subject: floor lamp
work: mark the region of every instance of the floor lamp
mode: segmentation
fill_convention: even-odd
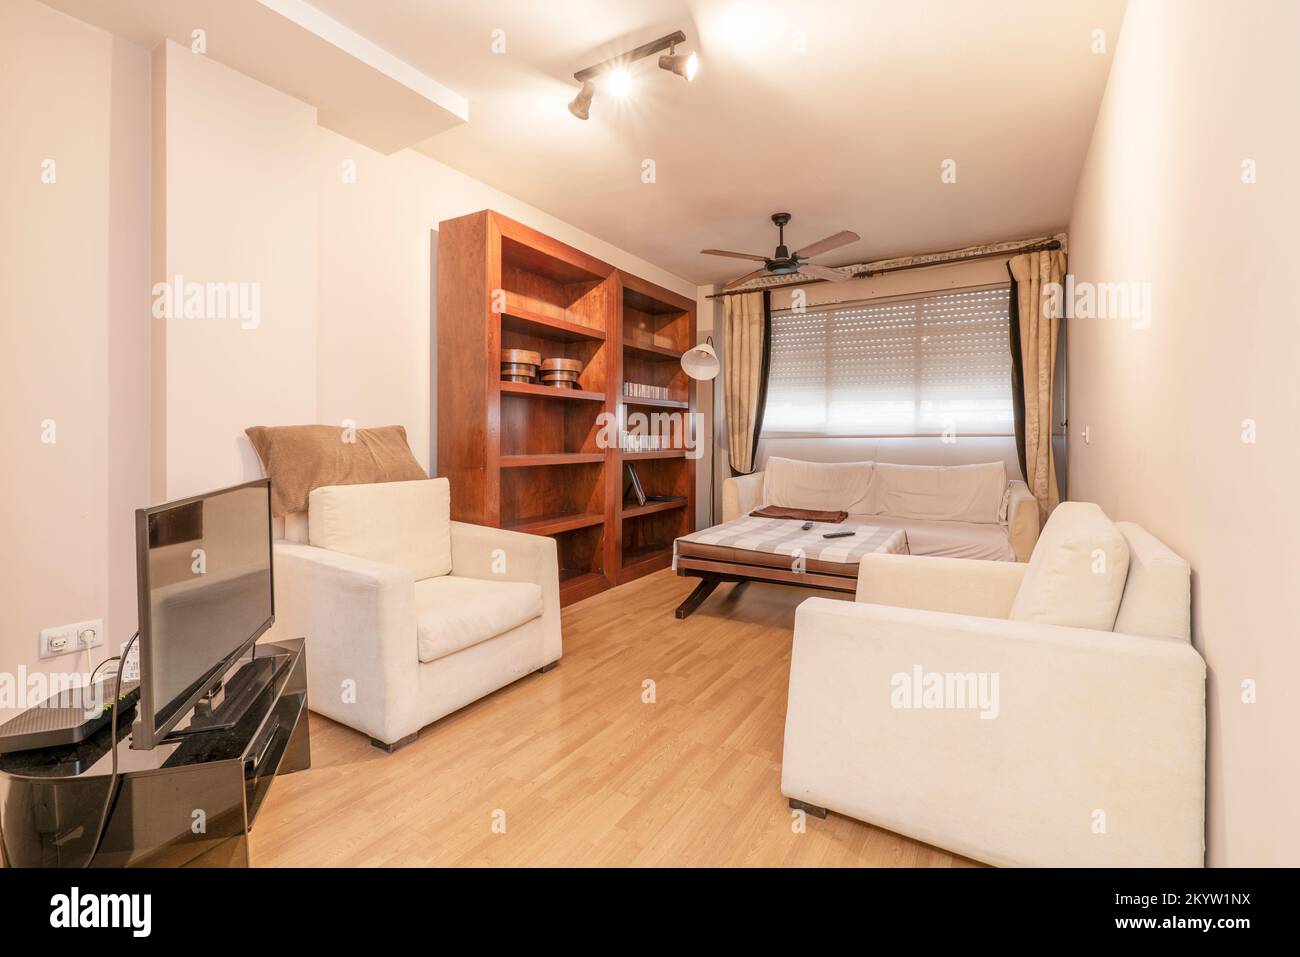
[[[698,344],[683,354],[681,361],[682,368],[690,378],[701,381],[714,381],[720,372],[720,363],[713,344],[712,336],[707,336],[706,342]],[[710,429],[710,452],[708,465],[710,470],[709,499],[710,527],[715,524],[715,491],[716,469],[712,454],[716,447],[714,436],[714,427],[717,421],[716,400],[716,390],[711,384],[711,412],[713,419]]]

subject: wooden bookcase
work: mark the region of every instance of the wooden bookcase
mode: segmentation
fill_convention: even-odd
[[[673,539],[695,528],[695,392],[680,366],[681,353],[696,341],[695,301],[629,274],[495,212],[483,211],[440,223],[438,247],[438,474],[450,478],[452,519],[555,537],[561,568],[561,599],[566,604],[669,565]],[[524,348],[549,357],[577,358],[585,363],[575,390],[500,381],[501,349]],[[627,462],[634,462],[646,495],[679,496],[675,501],[624,504]],[[629,427],[663,436],[656,451],[623,452],[616,433]],[[666,398],[626,397],[624,382],[663,388]]]

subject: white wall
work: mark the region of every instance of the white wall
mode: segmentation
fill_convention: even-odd
[[[1152,283],[1151,327],[1136,330],[1130,322],[1074,319],[1070,322],[1071,498],[1097,501],[1112,517],[1140,522],[1192,563],[1194,642],[1209,664],[1208,862],[1214,865],[1300,865],[1300,768],[1295,760],[1300,701],[1291,685],[1300,670],[1294,595],[1300,572],[1300,517],[1295,510],[1295,476],[1300,473],[1296,368],[1300,353],[1300,287],[1295,280],[1300,197],[1295,181],[1300,134],[1289,102],[1300,85],[1293,40],[1300,32],[1300,7],[1291,2],[1218,3],[1211,0],[1132,0],[1072,212],[1070,269],[1079,281],[1138,281]],[[1257,163],[1258,183],[1242,183],[1242,163],[1249,158]],[[1258,682],[1258,703],[1243,703],[1244,681]],[[1243,420],[1257,423],[1257,442],[1243,442]],[[1084,426],[1090,429],[1090,445],[1077,440]]]
[[[126,574],[132,578],[130,510],[147,494],[141,451],[148,435],[148,405],[144,386],[148,352],[147,310],[148,118],[146,52],[31,0],[0,0],[0,315],[6,347],[0,351],[0,442],[6,453],[0,507],[0,601],[5,609],[5,626],[0,632],[0,670],[82,671],[86,657],[70,655],[38,662],[38,632],[43,628],[97,618],[106,619],[107,645],[92,655],[92,662],[129,636],[135,625],[134,602],[110,588]],[[42,442],[45,420],[52,420],[54,442]],[[53,182],[42,182],[45,161],[52,161]]]
[[[162,440],[152,450],[163,466],[155,497],[162,500],[188,496],[261,476],[260,464],[242,432],[249,426],[306,423],[316,419],[316,363],[318,203],[316,181],[317,132],[316,109],[168,40],[154,49],[155,75],[165,86],[156,108],[154,136],[160,139],[165,166],[163,198],[154,210],[156,240],[163,244],[160,262],[155,250],[155,283],[182,276],[186,282],[255,284],[260,293],[260,321],[241,322],[238,318],[170,318],[165,321],[165,344],[153,357],[164,421]]]

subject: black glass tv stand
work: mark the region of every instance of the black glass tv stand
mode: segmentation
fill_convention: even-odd
[[[111,729],[107,726],[77,744],[0,755],[0,853],[6,866],[34,867],[106,867],[129,866],[248,866],[248,835],[275,776],[310,767],[305,644],[303,638],[256,644],[252,655],[226,677],[223,700],[208,714],[193,715],[183,733],[170,735],[153,750],[133,750],[128,746],[133,710],[123,710],[118,723],[119,781],[101,844],[94,849],[100,815],[111,783]]]

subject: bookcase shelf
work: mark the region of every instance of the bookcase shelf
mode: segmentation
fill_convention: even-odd
[[[604,403],[607,399],[606,393],[602,392],[560,388],[545,385],[530,383],[519,383],[502,381],[499,388],[502,393],[531,396],[546,399],[589,401]]]
[[[437,278],[438,300],[438,474],[450,478],[453,519],[554,537],[559,555],[562,604],[669,565],[673,538],[695,528],[694,462],[680,450],[626,454],[605,442],[602,414],[620,415],[630,409],[688,420],[694,408],[694,385],[680,369],[680,355],[696,341],[695,301],[637,277],[487,209],[439,224]],[[575,358],[582,364],[577,390],[499,381],[498,373],[504,349],[536,350],[545,358]],[[682,496],[676,501],[624,506],[624,491],[634,462],[646,494]],[[625,381],[659,387],[668,398],[642,399],[622,394]]]

